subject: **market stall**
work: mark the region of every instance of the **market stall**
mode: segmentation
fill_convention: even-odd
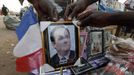
[[[58,75],[62,74],[69,75],[74,74],[78,75],[83,74],[87,75],[91,74],[96,75],[94,74],[102,75],[106,75],[110,74],[117,75],[133,75],[134,67],[133,69],[134,64],[133,59],[134,45],[134,41],[131,39],[125,39],[117,37],[114,35],[116,31],[116,27],[110,28],[100,28],[92,27],[88,26],[84,29],[79,28],[75,19],[71,21],[65,21],[61,20],[56,22],[44,21],[38,21],[34,12],[32,7],[30,7],[27,13],[23,18],[20,27],[20,29],[17,29],[19,40],[19,44],[15,47],[14,51],[14,55],[21,58],[16,61],[20,64],[16,64],[22,67],[17,67],[18,72],[19,71],[28,72],[30,71],[36,75],[53,75],[58,74]],[[107,10],[110,12],[117,12],[117,10],[113,10],[112,8],[107,7],[103,7],[104,12],[107,12]],[[99,10],[101,10],[102,6],[106,6],[102,4],[104,3],[98,3],[99,5]],[[24,29],[26,30],[19,31],[24,27],[28,27]],[[98,6],[94,8],[97,10]],[[28,24],[29,26],[26,25]]]

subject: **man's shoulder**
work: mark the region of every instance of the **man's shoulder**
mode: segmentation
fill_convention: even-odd
[[[52,55],[52,59],[54,59],[58,58],[58,54],[56,53],[53,57]]]
[[[75,54],[75,51],[71,50],[70,49],[70,54]]]
[[[74,57],[75,55],[75,51],[71,50],[70,53],[70,57]]]

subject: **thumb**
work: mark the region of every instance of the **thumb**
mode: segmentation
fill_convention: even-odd
[[[77,7],[76,6],[70,15],[69,15],[68,19],[71,20],[72,20],[73,17],[77,17],[75,16],[78,15],[79,11]]]
[[[78,24],[80,27],[90,26],[89,25],[90,21],[90,17],[88,17],[84,19],[79,21]]]
[[[55,7],[51,12],[50,15],[53,21],[57,21],[58,19],[58,13]]]
[[[87,10],[83,11],[82,13],[78,14],[78,17],[76,17],[80,20],[81,20],[92,14],[93,13]]]

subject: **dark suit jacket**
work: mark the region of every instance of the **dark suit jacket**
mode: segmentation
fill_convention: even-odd
[[[57,65],[61,65],[59,64],[60,58],[59,60],[58,54],[55,54],[50,60],[50,65],[54,67]],[[68,65],[70,63],[75,63],[76,59],[76,55],[74,51],[70,51],[69,59],[67,61]]]

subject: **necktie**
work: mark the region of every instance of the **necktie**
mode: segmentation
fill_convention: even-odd
[[[60,61],[60,64],[64,64],[67,63],[67,59],[64,57],[62,57]]]

